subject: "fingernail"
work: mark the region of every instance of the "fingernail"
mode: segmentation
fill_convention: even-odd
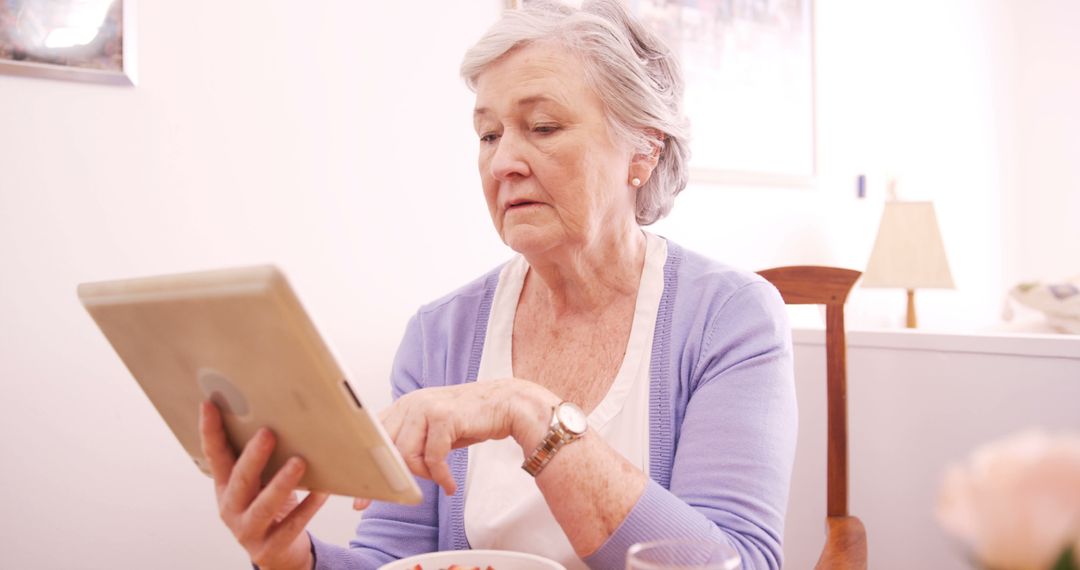
[[[286,468],[292,473],[296,473],[300,471],[303,467],[301,460],[298,458],[294,457],[287,460]]]

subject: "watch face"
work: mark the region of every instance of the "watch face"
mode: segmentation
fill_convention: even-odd
[[[580,435],[584,433],[588,426],[588,422],[586,414],[575,404],[568,402],[564,402],[558,406],[557,411],[558,419],[564,428],[576,435]]]

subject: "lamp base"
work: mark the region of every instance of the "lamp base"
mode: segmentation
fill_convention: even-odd
[[[915,304],[915,293],[914,289],[907,289],[907,304],[906,327],[912,329],[917,327],[917,322]]]

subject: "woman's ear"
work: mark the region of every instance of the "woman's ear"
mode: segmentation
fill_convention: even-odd
[[[665,136],[659,130],[649,128],[645,130],[651,141],[650,152],[646,153],[635,153],[631,161],[630,168],[630,182],[632,186],[639,187],[643,186],[650,178],[659,161],[659,155],[663,148]],[[634,183],[635,179],[638,183]]]

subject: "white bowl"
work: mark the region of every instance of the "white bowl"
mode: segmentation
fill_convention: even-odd
[[[497,550],[460,550],[428,553],[414,556],[383,565],[377,570],[413,570],[416,564],[420,564],[424,570],[440,570],[455,564],[469,568],[478,567],[483,570],[490,566],[495,570],[567,570],[564,566],[551,560],[536,555],[518,552]]]

